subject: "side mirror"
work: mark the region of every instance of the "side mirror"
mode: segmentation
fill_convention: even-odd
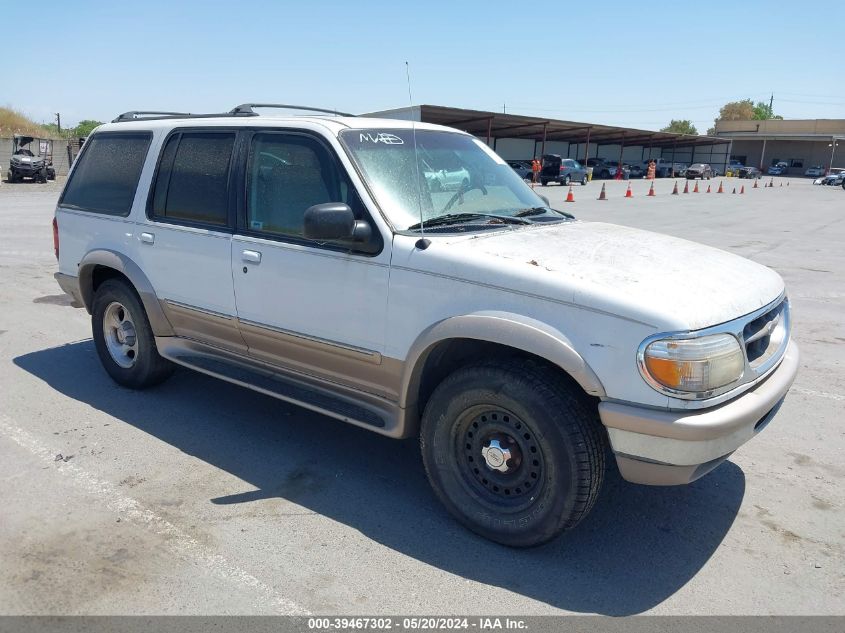
[[[312,206],[307,209],[304,215],[304,235],[307,239],[330,241],[339,240],[351,240],[357,242],[368,242],[372,236],[372,229],[367,222],[354,219],[354,213],[346,203],[325,203]]]

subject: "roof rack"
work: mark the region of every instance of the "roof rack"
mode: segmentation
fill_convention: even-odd
[[[197,116],[188,113],[161,111],[128,111],[119,115],[111,122],[122,122],[143,119],[165,118],[188,117]]]
[[[236,116],[256,116],[257,114],[252,108],[265,108],[288,109],[317,112],[341,116],[354,117],[354,114],[343,112],[337,110],[286,104],[258,103],[247,103],[236,106],[229,114]]]
[[[335,110],[304,106],[282,104],[256,103],[240,104],[228,112],[222,113],[198,114],[164,111],[130,111],[122,113],[112,121],[113,123],[143,120],[154,120],[182,118],[206,118],[247,116],[251,117],[259,115],[252,108],[266,108],[289,109],[316,112],[335,115],[352,117],[356,115]]]

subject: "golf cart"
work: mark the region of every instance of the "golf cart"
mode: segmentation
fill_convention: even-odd
[[[53,140],[21,135],[13,135],[13,150],[7,175],[7,181],[11,183],[19,182],[26,178],[31,178],[36,182],[47,182],[47,180],[54,180],[56,175],[52,159]],[[37,155],[31,148],[34,142]]]

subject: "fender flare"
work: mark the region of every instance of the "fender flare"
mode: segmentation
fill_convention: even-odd
[[[155,336],[174,336],[174,331],[163,310],[151,282],[136,263],[125,255],[111,250],[99,249],[88,252],[81,260],[78,267],[78,274],[79,286],[83,301],[88,312],[92,313],[93,295],[93,272],[98,265],[115,270],[127,278],[134,287],[140,298]]]
[[[428,356],[438,343],[451,339],[474,339],[509,346],[541,357],[564,370],[590,395],[602,397],[607,394],[599,378],[562,332],[545,323],[516,314],[501,312],[481,312],[465,315],[450,317],[431,326],[421,333],[409,350],[400,385],[400,408],[415,407],[423,369]]]

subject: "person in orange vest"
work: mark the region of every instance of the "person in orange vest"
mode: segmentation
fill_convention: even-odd
[[[647,179],[654,180],[656,175],[656,163],[653,159],[649,161],[647,172]]]
[[[532,182],[536,183],[539,178],[539,174],[541,170],[541,161],[535,157],[532,161]]]

